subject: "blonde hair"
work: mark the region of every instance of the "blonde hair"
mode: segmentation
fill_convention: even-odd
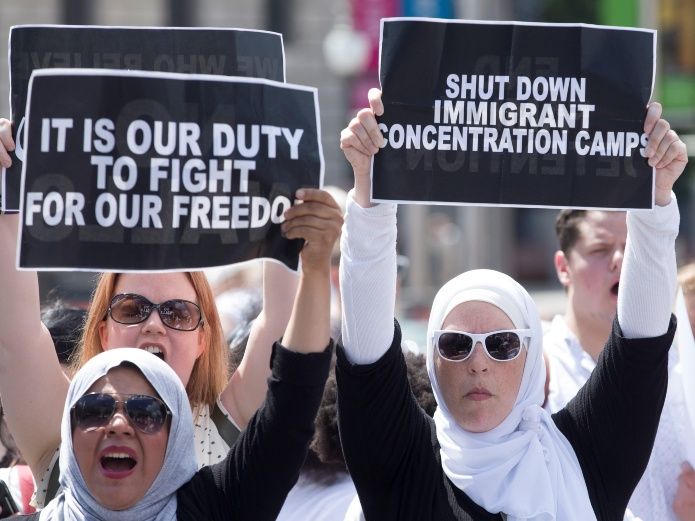
[[[678,281],[683,291],[684,295],[687,295],[695,293],[695,263],[690,263],[681,267],[678,271]]]
[[[195,409],[204,404],[211,408],[228,382],[227,349],[212,291],[205,275],[201,272],[185,272],[195,290],[204,321],[202,325],[203,343],[203,352],[196,360],[189,379],[185,386],[191,404]],[[106,319],[109,306],[120,273],[104,273],[99,276],[91,301],[81,340],[72,360],[73,369],[78,369],[91,358],[104,351],[99,332],[99,324]]]

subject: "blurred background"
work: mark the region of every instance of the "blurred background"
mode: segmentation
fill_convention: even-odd
[[[319,88],[322,138],[326,165],[325,183],[349,189],[352,183],[351,172],[339,148],[339,134],[357,109],[365,106],[367,89],[377,85],[379,18],[390,16],[427,16],[453,18],[593,23],[658,29],[657,78],[654,97],[664,104],[666,117],[688,144],[690,155],[695,154],[695,0],[465,0],[117,0],[1,0],[0,9],[0,55],[7,56],[7,36],[12,25],[42,23],[155,26],[222,26],[273,30],[284,34],[287,81]],[[554,223],[557,210],[460,207],[429,207],[410,205],[399,208],[399,249],[407,261],[400,298],[401,316],[417,328],[425,318],[435,290],[445,281],[465,269],[488,267],[505,271],[531,289],[545,319],[562,310],[563,296],[551,261],[555,250]],[[679,265],[695,259],[695,160],[691,160],[685,175],[677,187],[682,219],[679,241]],[[72,303],[86,303],[94,275],[57,272],[40,275],[42,295],[52,291]],[[7,66],[0,66],[0,99],[9,100],[9,83]],[[9,117],[9,102],[3,101],[1,115]]]

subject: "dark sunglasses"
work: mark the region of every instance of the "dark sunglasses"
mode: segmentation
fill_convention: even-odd
[[[181,299],[173,299],[157,304],[151,302],[142,295],[128,293],[115,295],[111,301],[107,313],[116,322],[129,325],[143,322],[149,317],[153,310],[157,310],[163,324],[172,329],[184,331],[191,331],[196,329],[203,321],[200,307],[193,302]]]
[[[524,344],[523,340],[531,336],[531,329],[515,329],[511,330],[503,330],[477,334],[448,330],[438,330],[434,332],[433,342],[441,357],[447,360],[457,362],[466,360],[472,355],[475,345],[480,342],[484,347],[484,351],[492,360],[505,362],[515,360],[519,355]]]
[[[158,398],[147,395],[120,395],[128,398],[119,401],[114,395],[105,393],[90,393],[79,398],[71,410],[72,428],[78,427],[84,430],[91,430],[105,426],[110,422],[120,403],[124,409],[126,414],[132,425],[144,433],[151,434],[159,432],[166,422],[167,418],[171,413],[166,405]]]

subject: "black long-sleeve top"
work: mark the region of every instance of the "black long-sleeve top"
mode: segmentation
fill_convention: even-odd
[[[314,432],[314,422],[321,400],[330,365],[332,350],[331,345],[323,353],[301,354],[284,349],[275,343],[271,359],[272,374],[268,382],[268,390],[264,404],[256,413],[223,462],[200,469],[191,480],[177,492],[178,503],[177,516],[179,520],[259,521],[275,520],[289,491],[296,482]]]
[[[491,513],[476,504],[447,478],[442,467],[434,422],[419,407],[409,388],[402,351],[400,329],[396,323],[392,345],[382,357],[372,364],[354,365],[349,362],[343,349],[339,346],[337,367],[339,428],[347,465],[355,484],[367,521],[490,521],[503,519],[499,513]],[[598,521],[621,521],[629,499],[648,462],[666,393],[668,351],[675,332],[675,318],[672,317],[667,334],[656,338],[624,339],[616,318],[611,335],[591,377],[574,399],[552,417],[575,451],[584,476],[592,505]]]

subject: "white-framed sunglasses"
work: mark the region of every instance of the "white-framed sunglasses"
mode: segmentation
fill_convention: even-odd
[[[433,344],[442,358],[449,361],[458,362],[467,360],[472,354],[475,347],[478,343],[482,345],[487,356],[496,361],[507,362],[516,359],[520,354],[523,346],[527,346],[525,340],[531,338],[531,329],[508,329],[482,333],[473,333],[451,330],[436,330],[433,334]]]

